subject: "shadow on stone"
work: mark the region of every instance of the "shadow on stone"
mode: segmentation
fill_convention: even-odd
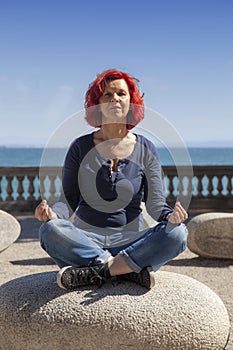
[[[178,349],[195,350],[199,349],[212,350],[224,349],[227,341],[230,327],[228,313],[221,299],[209,288],[203,284],[187,276],[169,272],[157,271],[156,276],[156,287],[149,291],[133,283],[125,282],[115,285],[108,283],[99,288],[83,287],[73,292],[67,292],[59,288],[56,283],[56,271],[21,277],[6,283],[0,287],[0,321],[1,335],[0,350],[39,350],[44,349],[55,350],[63,350],[67,348],[71,350],[128,350],[132,348],[136,350],[165,350]]]
[[[23,239],[37,239],[38,241],[38,232],[40,225],[41,227],[41,222],[34,218],[29,217],[31,218],[19,218],[18,220],[21,226],[21,232],[20,236],[18,240],[19,241]]]
[[[166,265],[175,266],[185,266],[204,267],[209,267],[224,268],[233,265],[233,260],[229,259],[216,259],[202,258],[194,257],[196,258],[182,259],[175,259],[166,263]]]
[[[56,265],[54,261],[50,258],[49,257],[47,258],[29,259],[21,260],[14,260],[9,262],[13,265],[20,265],[24,266],[31,265],[39,266],[48,265]]]
[[[145,294],[147,290],[140,286],[134,284],[132,289],[132,283],[122,283],[122,286],[115,283],[108,283],[104,285],[104,287],[99,288],[96,286],[83,286],[72,292],[69,292],[58,287],[56,282],[57,270],[52,272],[46,272],[20,277],[12,280],[0,286],[0,298],[5,289],[11,293],[7,293],[5,302],[9,303],[9,305],[14,305],[16,309],[23,310],[27,309],[29,313],[33,313],[48,302],[65,294],[78,294],[82,292],[84,299],[80,304],[89,304],[99,300],[109,294],[113,295],[122,295],[126,294],[134,296]],[[14,291],[20,294],[20,298],[15,299]],[[129,288],[126,288],[128,284]]]

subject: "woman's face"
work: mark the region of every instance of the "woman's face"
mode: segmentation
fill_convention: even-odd
[[[127,83],[124,79],[117,79],[106,83],[105,88],[103,94],[99,100],[100,106],[100,110],[102,113],[102,123],[126,123],[126,117],[129,111],[130,107],[130,95]]]

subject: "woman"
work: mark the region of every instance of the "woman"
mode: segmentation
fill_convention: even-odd
[[[50,255],[61,269],[57,276],[57,284],[70,291],[84,285],[94,284],[99,285],[116,275],[121,280],[131,280],[149,289],[155,285],[155,271],[186,249],[187,231],[183,223],[188,217],[187,213],[180,203],[176,202],[174,210],[166,204],[163,192],[161,169],[157,152],[152,142],[141,135],[134,134],[130,130],[144,118],[144,104],[137,85],[138,80],[123,72],[112,69],[100,74],[89,87],[85,98],[86,120],[91,126],[98,127],[97,131],[78,138],[71,144],[64,163],[62,184],[63,192],[60,201],[50,208],[44,199],[36,208],[35,216],[44,223],[40,229],[39,235],[42,248]],[[155,227],[143,230],[141,200],[145,201],[146,208],[151,217],[159,222]],[[75,218],[73,223],[68,219],[75,212]]]

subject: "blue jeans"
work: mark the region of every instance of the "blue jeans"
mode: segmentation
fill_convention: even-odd
[[[75,226],[69,221],[61,219],[53,219],[41,225],[39,232],[40,242],[42,247],[52,258],[60,268],[71,265],[76,267],[81,266],[90,266],[105,262],[110,257],[120,254],[131,269],[135,272],[140,272],[144,267],[151,266],[155,271],[186,249],[188,233],[185,224],[173,225],[164,221],[151,228],[141,231],[136,240],[126,244],[118,244],[112,247],[104,247],[102,243],[95,240],[96,234],[88,232]]]

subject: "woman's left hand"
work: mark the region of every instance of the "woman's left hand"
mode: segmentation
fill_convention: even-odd
[[[178,202],[180,201],[176,202],[174,209],[172,213],[168,214],[167,219],[170,223],[175,224],[179,224],[185,221],[188,217],[188,215],[186,211],[182,206],[180,202]]]

